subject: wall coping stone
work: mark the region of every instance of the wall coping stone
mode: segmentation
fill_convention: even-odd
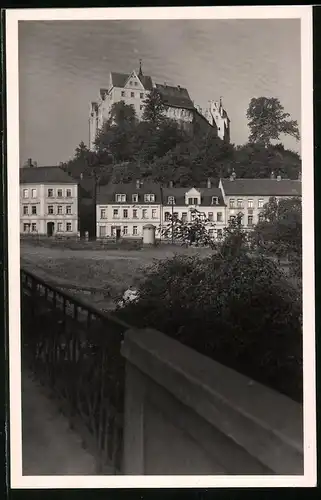
[[[219,430],[276,474],[303,474],[303,407],[289,398],[205,356],[169,337],[153,329],[133,330],[126,331],[121,350],[123,356],[133,365],[167,390],[178,399]]]

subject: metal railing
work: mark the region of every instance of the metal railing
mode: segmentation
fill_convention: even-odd
[[[47,388],[57,401],[69,420],[71,428],[76,428],[83,440],[84,446],[91,449],[97,461],[97,473],[121,473],[123,432],[125,363],[120,353],[121,342],[125,331],[132,327],[107,313],[101,312],[86,302],[58,289],[31,273],[21,269],[21,310],[23,363],[27,363],[37,379]]]

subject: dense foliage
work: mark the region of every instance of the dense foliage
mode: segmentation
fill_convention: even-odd
[[[154,89],[147,98],[142,121],[137,120],[134,107],[127,105],[122,101],[113,105],[110,115],[97,135],[95,143],[95,151],[89,151],[82,141],[76,150],[74,158],[65,164],[64,168],[77,179],[81,173],[87,178],[94,167],[100,166],[100,176],[104,182],[129,182],[137,177],[146,178],[163,183],[174,181],[175,185],[182,186],[198,185],[204,183],[208,177],[226,177],[234,170],[238,178],[270,177],[273,172],[286,178],[297,179],[301,169],[301,160],[298,154],[284,148],[282,144],[271,144],[279,138],[280,134],[289,134],[299,138],[296,122],[290,120],[277,99],[260,98],[251,100],[247,114],[251,131],[249,143],[239,146],[226,143],[216,136],[215,131],[209,126],[206,134],[195,126],[188,129],[180,127],[177,122],[164,117],[165,105],[162,101],[160,94]]]
[[[176,213],[170,214],[166,223],[161,229],[161,236],[166,239],[172,239],[173,243],[175,241],[187,246],[193,245],[197,246],[208,246],[214,249],[215,245],[215,240],[210,230],[214,230],[215,224],[207,218],[197,209],[191,210],[192,219],[191,221],[181,218],[180,219]]]

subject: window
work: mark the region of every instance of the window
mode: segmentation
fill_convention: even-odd
[[[126,194],[116,194],[116,202],[122,203],[120,202],[126,202]]]
[[[37,215],[37,207],[38,206],[34,205],[31,207],[31,211],[32,215]]]
[[[123,218],[128,218],[128,209],[124,209],[123,212]]]
[[[217,222],[223,222],[223,214],[222,212],[218,212],[217,215]]]
[[[23,198],[28,198],[28,189],[24,189],[23,192]]]
[[[121,96],[124,97],[125,97],[125,91],[121,91]]]
[[[258,202],[258,208],[263,208],[264,204],[264,200],[263,199],[259,199]]]
[[[213,205],[217,205],[218,203],[218,197],[213,196],[212,199],[212,203]]]
[[[144,98],[144,94],[142,93],[140,93],[140,98],[143,99]]]
[[[142,212],[142,218],[145,218],[143,219],[147,218],[147,209],[143,209]]]
[[[155,202],[155,195],[153,194],[145,194],[144,198],[145,202]]]
[[[49,205],[48,208],[48,214],[53,214],[54,213],[54,209],[52,205]]]
[[[126,235],[128,234],[128,226],[124,226],[123,229],[123,234]]]
[[[264,220],[264,215],[265,214],[261,213],[259,215],[259,222],[263,222]]]
[[[119,210],[117,209],[113,209],[113,218],[118,218],[119,216]]]
[[[72,226],[71,222],[67,222],[66,225],[66,230],[67,232],[71,232],[72,230]]]
[[[136,80],[134,83],[134,86],[137,86],[138,84],[138,82]]]
[[[133,85],[133,81],[131,81],[128,83],[132,86]]]
[[[133,226],[133,235],[137,235],[138,233],[138,227],[137,226]]]
[[[229,202],[229,207],[231,208],[235,208],[235,200],[234,199],[230,199]]]
[[[62,215],[62,206],[60,205],[58,205],[57,209],[57,213],[58,215]]]
[[[168,203],[169,205],[174,204],[175,204],[175,197],[173,196],[168,196]]]
[[[223,233],[222,229],[218,229],[217,232],[217,237],[218,239],[222,239]]]
[[[36,189],[32,189],[31,192],[32,198],[36,198],[37,196],[37,190]]]
[[[138,217],[137,214],[137,209],[133,209],[133,218],[137,218]]]
[[[133,194],[132,197],[132,201],[133,203],[137,203],[138,201],[138,194]]]
[[[198,203],[198,198],[188,198],[188,204],[191,205],[197,205]]]
[[[174,212],[173,215],[173,219],[176,220],[178,219],[178,212]]]
[[[72,195],[71,189],[67,189],[66,191],[66,195],[67,197],[71,197]]]
[[[48,189],[47,194],[48,197],[53,197],[53,192],[54,194],[53,189],[49,188],[51,189]]]
[[[23,215],[28,215],[29,211],[28,210],[28,205],[24,205],[23,208]]]
[[[62,232],[63,230],[63,224],[62,222],[58,222],[57,226],[57,230],[58,232]]]
[[[101,209],[100,216],[101,219],[105,219],[107,218],[106,215],[106,209]]]
[[[25,223],[23,226],[23,231],[25,232],[29,232],[30,230],[30,225],[29,223]]]
[[[237,202],[237,207],[238,209],[242,209],[244,207],[243,203],[243,199],[238,199]]]
[[[61,198],[63,196],[63,192],[62,189],[58,189],[57,192],[57,197]]]
[[[157,218],[157,210],[156,209],[152,209],[152,218],[155,219]]]
[[[188,216],[187,212],[183,212],[182,215],[181,220],[183,221],[181,222],[186,222],[187,220],[187,214]]]
[[[252,226],[253,224],[253,216],[248,216],[248,226]]]
[[[165,212],[164,216],[165,220],[165,222],[168,222],[170,219],[170,213],[169,212]]]
[[[131,98],[134,98],[135,97],[135,93],[133,92],[131,92]]]
[[[71,208],[73,208],[69,205],[67,205],[66,208],[66,214],[69,215],[71,214]]]
[[[209,212],[208,215],[208,217],[209,221],[213,221],[213,216],[214,216],[213,212]]]
[[[36,223],[32,223],[31,227],[31,231],[34,232],[38,231],[37,230],[37,224]]]
[[[248,201],[248,208],[251,209],[252,209],[254,205],[253,206],[253,201],[254,200],[250,199]]]

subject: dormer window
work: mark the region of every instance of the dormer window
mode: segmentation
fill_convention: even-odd
[[[125,202],[126,202],[126,194],[116,194],[116,202],[120,203]]]
[[[134,203],[138,203],[138,194],[133,194],[132,197],[132,202]]]
[[[168,196],[168,204],[171,205],[175,204],[175,197],[173,196]]]
[[[218,203],[218,197],[214,196],[212,198],[212,205],[217,205]]]
[[[147,202],[155,202],[155,195],[153,194],[145,194],[144,197],[144,201]]]
[[[198,198],[188,198],[188,204],[191,205],[197,205],[198,203]]]

